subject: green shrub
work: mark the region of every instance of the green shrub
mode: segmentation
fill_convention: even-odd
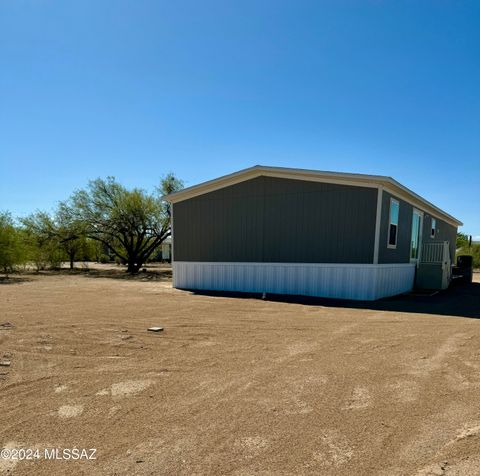
[[[472,244],[471,248],[470,246],[465,246],[461,248],[457,251],[457,256],[462,255],[468,255],[473,256],[473,267],[477,269],[480,268],[480,244]]]
[[[13,271],[20,265],[24,264],[26,261],[25,251],[20,233],[18,231],[15,227],[12,219],[9,213],[5,212],[0,214],[0,270],[6,274],[7,274]]]
[[[109,263],[111,261],[109,256],[105,254],[101,254],[99,257],[99,262],[103,264]]]

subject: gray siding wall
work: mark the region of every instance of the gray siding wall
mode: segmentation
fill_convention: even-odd
[[[379,263],[410,263],[410,254],[411,232],[413,207],[408,203],[384,191],[382,195],[382,206],[381,221],[379,241]],[[387,248],[388,242],[388,232],[389,224],[390,202],[391,197],[395,199],[399,202],[399,213],[398,230],[397,245],[396,249]]]
[[[382,198],[382,207],[379,248],[379,263],[408,263],[410,259],[411,233],[413,209],[414,207],[408,203],[384,191]],[[430,214],[424,213],[422,237],[422,243],[441,241],[449,241],[452,264],[455,257],[455,248],[457,228],[437,218],[437,232],[435,238],[430,238],[431,220]],[[399,215],[399,221],[397,247],[396,249],[391,249],[387,247],[389,221],[390,203],[390,197],[398,200],[400,204]]]
[[[174,261],[234,262],[365,263],[373,263],[377,191],[373,188],[359,187],[267,177],[259,177],[174,204]]]

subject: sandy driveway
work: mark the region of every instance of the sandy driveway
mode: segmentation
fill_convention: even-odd
[[[14,474],[54,475],[59,474],[239,474],[285,475],[289,474],[362,475],[480,475],[480,320],[461,316],[474,314],[476,301],[480,312],[480,284],[472,285],[462,296],[422,298],[419,305],[401,300],[357,308],[267,301],[202,295],[172,289],[168,280],[130,280],[65,274],[28,277],[26,281],[0,285],[0,323],[11,322],[14,328],[0,328],[0,361],[10,360],[11,365],[0,369],[0,448],[38,448],[42,455],[45,448],[97,448],[96,460],[75,461],[0,461],[0,470]],[[454,316],[397,311],[436,308],[444,315],[449,308]],[[165,326],[163,334],[146,333],[147,326]],[[464,299],[470,303],[469,312],[460,311]],[[451,307],[441,304],[447,299]]]

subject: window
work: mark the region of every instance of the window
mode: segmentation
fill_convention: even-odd
[[[433,218],[431,220],[431,238],[434,238],[436,233],[436,220],[437,219]]]
[[[396,248],[397,244],[398,232],[399,206],[399,202],[392,198],[390,201],[390,213],[388,235],[388,248]]]

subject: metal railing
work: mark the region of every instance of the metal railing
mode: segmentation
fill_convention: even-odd
[[[444,264],[450,260],[449,251],[449,242],[447,241],[442,242],[424,243],[422,247],[421,259],[420,261],[421,263],[436,264]]]

